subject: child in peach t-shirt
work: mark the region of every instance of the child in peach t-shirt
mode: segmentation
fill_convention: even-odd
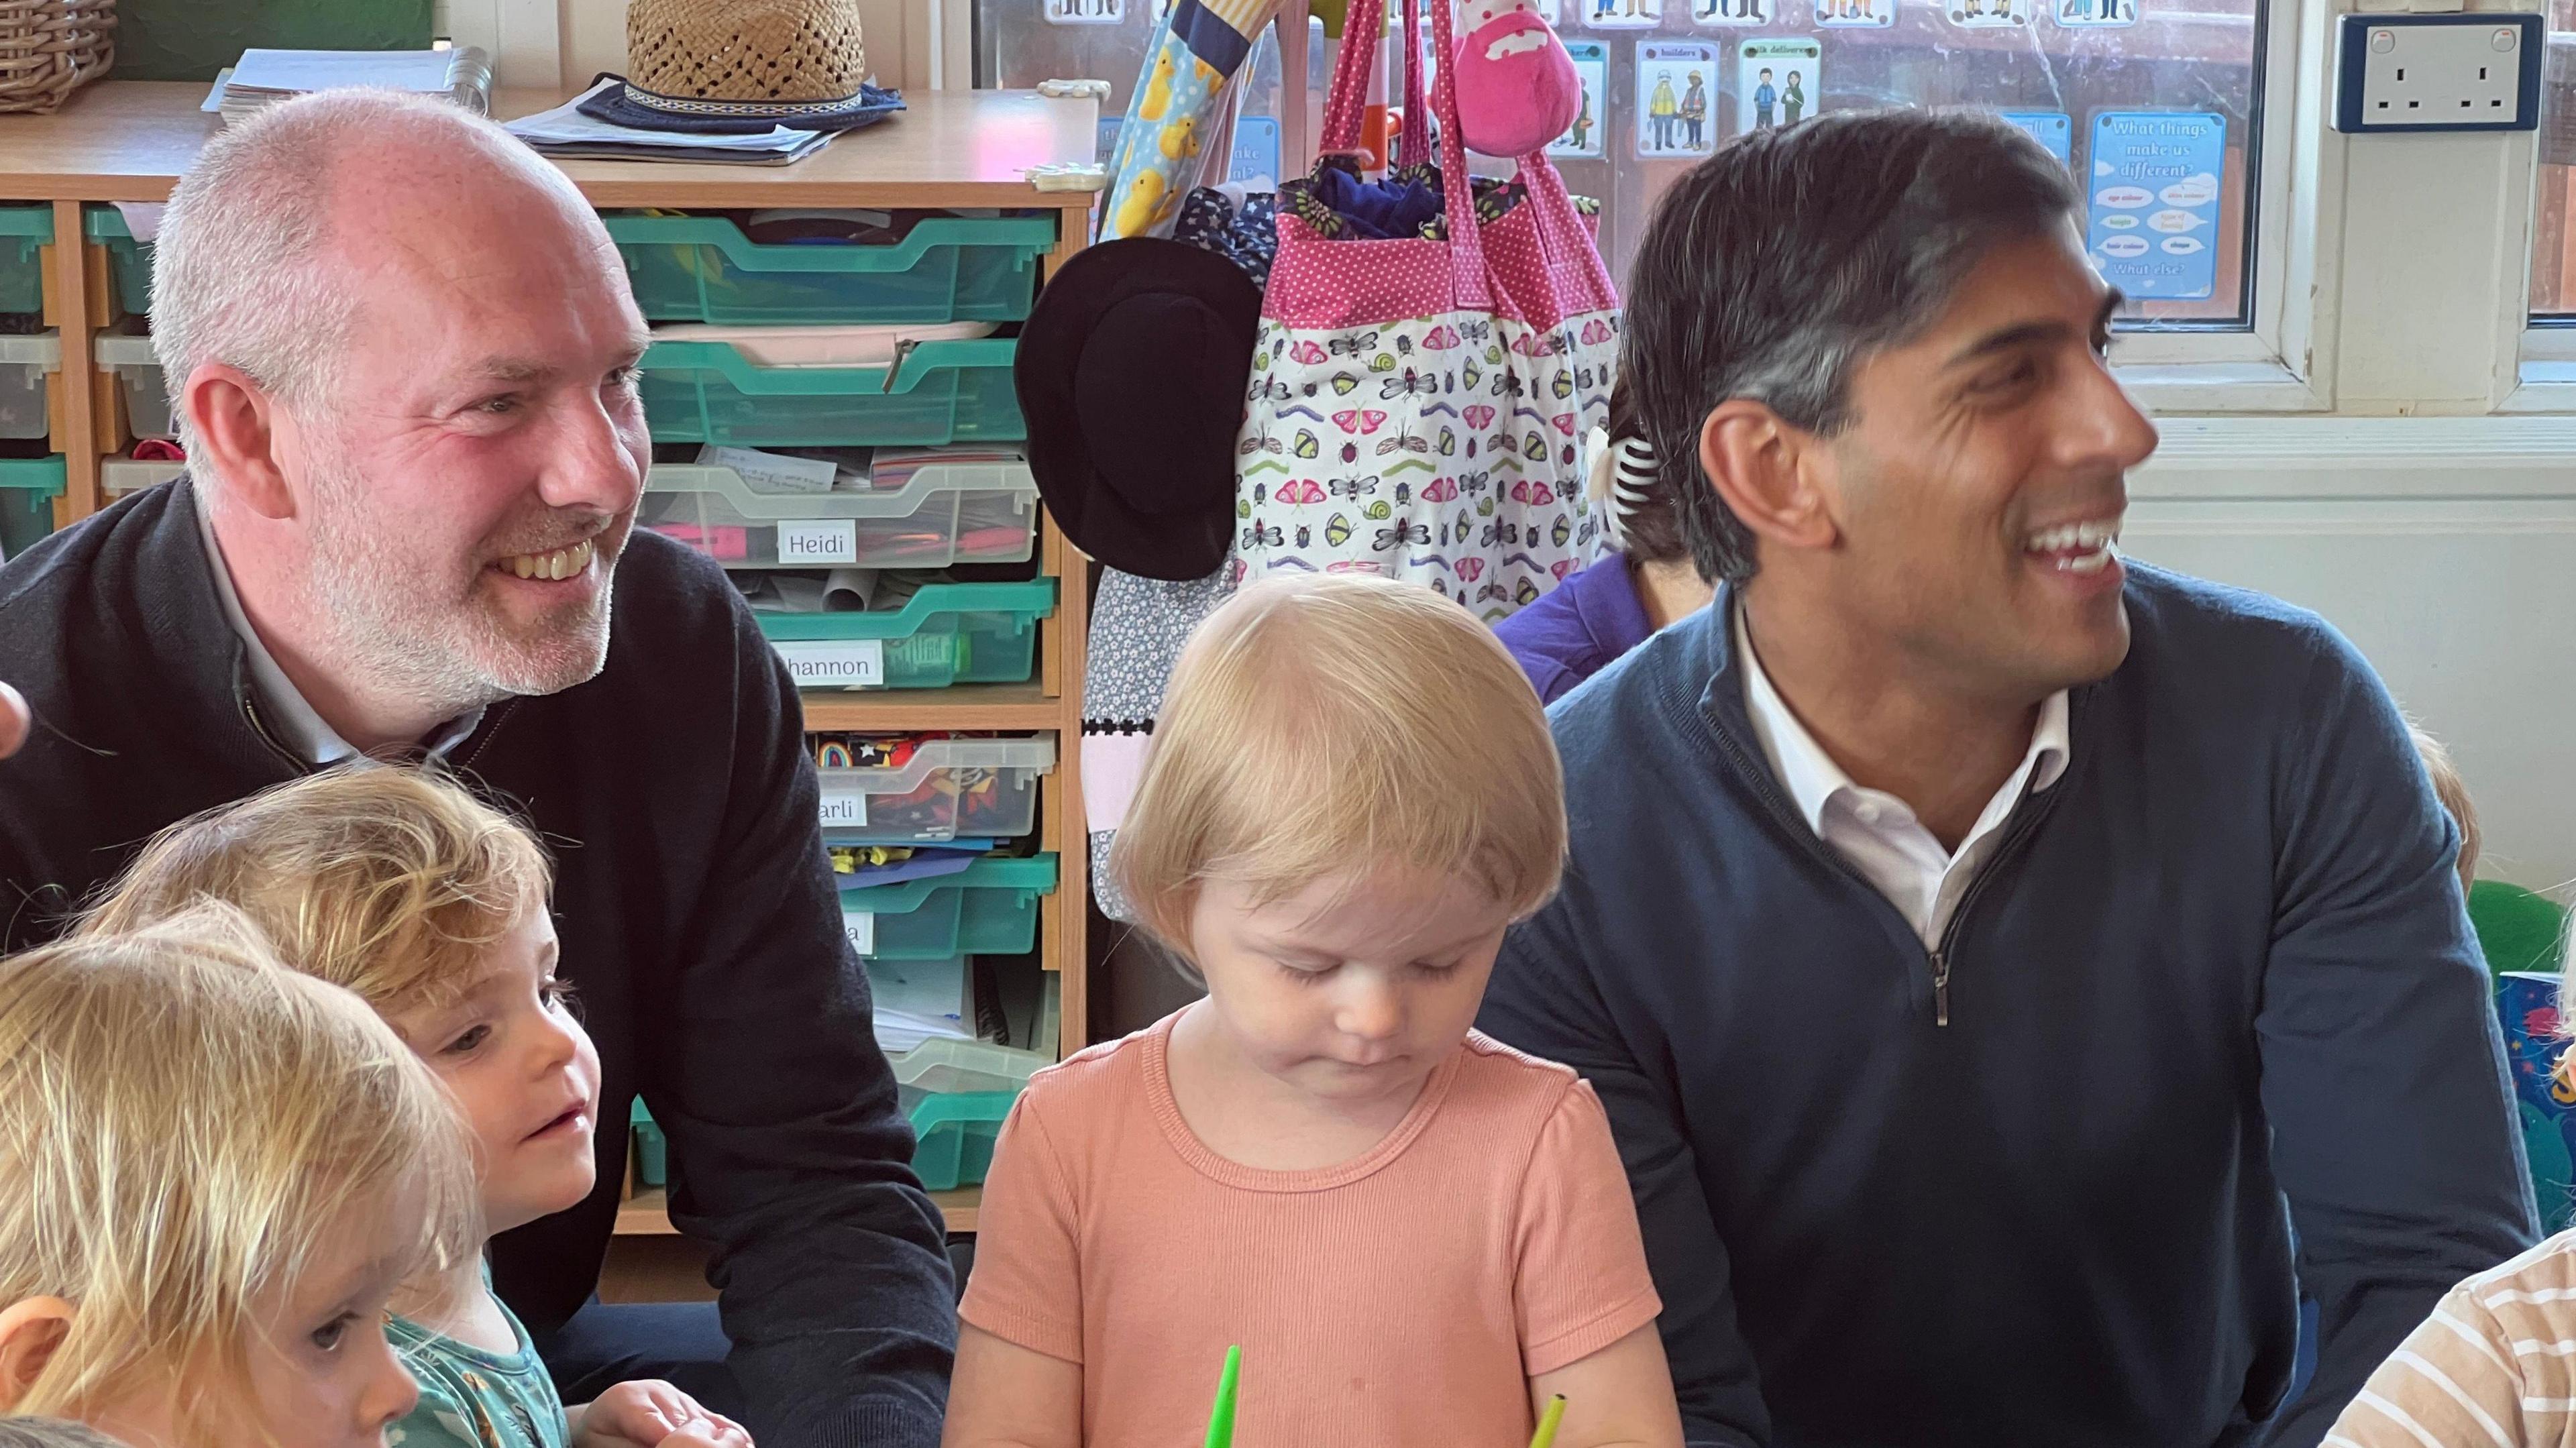
[[[1087,1051],[1033,1079],[1003,1130],[985,1191],[947,1424],[946,1448],[1198,1445],[1227,1346],[1244,1348],[1235,1442],[1242,1448],[1521,1448],[1550,1396],[1567,1396],[1561,1448],[1679,1447],[1682,1436],[1634,1211],[1602,1106],[1570,1069],[1524,1056],[1470,1029],[1504,931],[1554,892],[1565,838],[1559,769],[1544,719],[1516,664],[1469,614],[1426,589],[1363,576],[1329,575],[1249,586],[1204,623],[1184,651],[1111,866],[1152,934],[1203,974],[1210,995],[1136,1036]]]

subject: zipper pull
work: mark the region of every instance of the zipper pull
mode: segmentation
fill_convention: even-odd
[[[1950,961],[1943,952],[1936,950],[1931,953],[1932,978],[1935,990],[1936,1027],[1947,1027],[1949,1023],[1949,982],[1951,970]]]

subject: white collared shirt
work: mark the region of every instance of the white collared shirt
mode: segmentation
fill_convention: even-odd
[[[212,524],[209,506],[200,483],[194,500],[201,536],[223,610],[230,625],[244,645],[253,693],[275,742],[312,766],[327,766],[357,757],[362,752],[344,739],[315,711],[276,661],[245,614]],[[477,728],[484,712],[480,706],[432,732],[423,745],[431,757],[443,757]]]
[[[2028,751],[2017,769],[1991,799],[1955,853],[1945,849],[1901,798],[1856,784],[1827,754],[1778,694],[1754,652],[1740,606],[1733,615],[1734,645],[1742,662],[1750,721],[1769,765],[1809,827],[1896,906],[1929,951],[1935,948],[1966,892],[2000,840],[2002,828],[2026,792],[2045,792],[2063,776],[2070,758],[2069,694],[2059,690],[2043,703]]]

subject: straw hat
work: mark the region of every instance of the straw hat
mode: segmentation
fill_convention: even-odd
[[[627,13],[628,75],[623,100],[674,117],[720,120],[770,119],[792,125],[822,126],[869,105],[862,86],[867,72],[857,0],[632,0]]]

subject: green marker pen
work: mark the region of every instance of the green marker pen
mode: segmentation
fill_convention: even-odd
[[[1205,1448],[1230,1448],[1234,1424],[1241,1356],[1240,1345],[1229,1347],[1205,1437]]]

